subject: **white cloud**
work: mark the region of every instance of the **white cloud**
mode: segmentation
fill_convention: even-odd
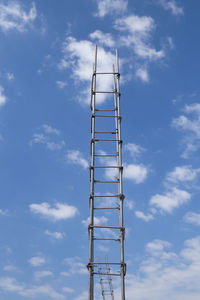
[[[0,4],[0,28],[5,32],[9,31],[14,29],[20,32],[24,32],[28,30],[27,29],[33,25],[33,23],[37,16],[37,13],[34,1],[29,11],[30,12],[26,12],[18,1],[8,1],[7,4],[1,3]]]
[[[147,60],[154,61],[162,58],[166,55],[163,49],[158,51],[150,45],[151,36],[156,26],[154,20],[149,16],[142,16],[142,17],[135,15],[128,15],[130,16],[115,20],[115,29],[119,30],[119,31],[128,33],[121,37],[122,43],[128,47],[133,47],[133,50],[137,57]]]
[[[37,267],[43,265],[45,262],[45,258],[42,256],[35,256],[31,258],[27,261],[34,267]]]
[[[128,179],[133,181],[137,184],[139,184],[145,181],[147,177],[148,171],[148,170],[144,165],[140,164],[127,164],[129,165],[124,165],[124,169],[123,173],[124,179]]]
[[[178,15],[182,15],[184,14],[184,10],[183,7],[178,6],[175,0],[158,0],[158,1],[156,0],[158,4],[160,4],[165,10],[169,10],[172,14],[178,16]]]
[[[94,224],[98,226],[99,225],[106,224],[108,222],[108,218],[107,218],[103,216],[101,217],[94,217]],[[90,221],[90,217],[86,218],[88,219],[82,221],[83,224],[87,226],[88,224],[89,226]]]
[[[7,213],[7,211],[5,210],[0,209],[0,215],[6,215]]]
[[[71,76],[73,80],[79,83],[82,83],[82,92],[77,96],[77,100],[81,103],[86,104],[90,103],[90,94],[92,74],[92,68],[94,61],[94,44],[87,40],[77,41],[74,37],[68,36],[63,44],[63,57],[58,65],[59,69],[63,70],[71,67]],[[112,67],[115,62],[115,55],[101,47],[98,47],[98,60],[97,67],[98,71],[112,72]],[[104,76],[98,76],[97,87],[98,90],[109,90],[109,91],[113,90],[113,76],[107,76],[106,81]],[[107,95],[103,94],[97,94],[96,99],[97,103],[103,103],[107,99]]]
[[[66,258],[64,261],[64,263],[68,266],[69,270],[70,271],[68,271],[70,275],[73,274],[88,274],[88,271],[85,265],[85,264],[82,263],[80,257],[73,257],[69,258]]]
[[[48,230],[44,230],[46,231],[44,233],[49,236],[55,239],[58,239],[59,240],[64,238],[65,234],[61,232],[52,232]]]
[[[95,15],[99,17],[103,17],[108,14],[121,14],[127,10],[128,1],[126,0],[97,0],[98,10],[96,14]]]
[[[163,194],[157,194],[151,197],[150,201],[150,205],[155,207],[159,209],[162,212],[172,213],[175,208],[177,208],[186,203],[191,199],[191,194],[184,190],[181,190],[174,187],[171,191],[169,191],[162,195]]]
[[[189,212],[184,216],[184,220],[189,223],[199,226],[200,226],[200,213],[193,212]]]
[[[5,74],[7,79],[10,81],[14,80],[15,77],[13,73],[8,72]]]
[[[135,159],[136,159],[146,150],[143,147],[137,144],[133,143],[129,143],[124,146],[124,150],[129,152],[131,156]]]
[[[62,288],[63,292],[69,293],[73,293],[75,291],[71,288],[67,287],[64,287]]]
[[[168,241],[154,240],[146,245],[147,254],[146,259],[141,262],[138,270],[133,275],[129,274],[126,279],[126,299],[129,300],[135,299],[136,300],[144,300],[151,299],[158,300],[162,299],[165,300],[169,299],[178,300],[198,300],[200,292],[199,279],[200,281],[200,267],[199,263],[200,259],[200,236],[185,241],[184,246],[179,253],[168,251],[172,246]],[[117,290],[115,299],[120,300],[120,294]]]
[[[57,80],[56,83],[59,88],[62,89],[68,85],[68,83],[63,81]]]
[[[148,222],[154,219],[154,216],[151,214],[145,214],[141,211],[136,211],[135,214],[136,217],[143,220],[143,221]]]
[[[78,213],[78,209],[76,207],[63,203],[58,203],[60,202],[55,203],[54,207],[51,207],[49,203],[45,202],[44,202],[40,204],[32,204],[29,206],[32,213],[40,215],[53,221],[63,220],[74,217]]]
[[[51,276],[54,274],[52,272],[47,270],[42,270],[44,271],[38,271],[34,272],[34,276],[37,280],[42,278]]]
[[[17,270],[17,268],[13,265],[7,265],[3,267],[3,270],[6,271],[11,271],[12,272]]]
[[[53,141],[52,138],[53,138],[52,135],[58,136],[60,135],[60,131],[57,129],[52,127],[52,126],[45,124],[41,126],[43,131],[42,133],[34,133],[30,142],[30,145],[36,144],[40,144],[45,145],[48,150],[54,151],[58,151],[64,148],[65,147],[65,143],[63,140],[59,141]]]
[[[136,77],[137,77],[143,81],[144,82],[149,82],[149,75],[148,71],[146,67],[141,67],[137,69],[136,72]]]
[[[104,45],[109,47],[113,47],[115,46],[115,42],[111,34],[109,33],[104,33],[100,30],[97,30],[95,31],[88,36],[93,40],[96,41],[98,45],[101,44],[99,45]]]
[[[68,162],[69,162],[73,164],[78,165],[84,168],[85,169],[87,169],[89,166],[88,161],[83,157],[82,153],[78,150],[69,150],[66,156]]]
[[[181,115],[177,118],[173,119],[172,123],[172,127],[185,133],[185,136],[183,140],[184,147],[184,151],[182,155],[183,158],[188,158],[191,153],[198,150],[199,149],[200,131],[200,104],[198,103],[192,103],[194,104],[184,106],[184,110],[185,114],[189,114],[192,116]]]
[[[34,297],[38,295],[43,295],[48,297],[49,298],[57,300],[62,300],[66,299],[63,295],[55,291],[52,287],[48,285],[44,285],[34,286],[28,287],[23,284],[18,283],[15,278],[9,277],[1,277],[0,280],[0,290],[8,292],[16,293],[19,295],[30,298]]]
[[[133,210],[134,208],[134,202],[130,200],[128,200],[126,199],[124,203],[126,207],[130,210]]]
[[[45,133],[50,134],[60,135],[60,131],[58,129],[54,128],[51,126],[47,124],[45,124],[42,126]]]
[[[4,89],[1,85],[0,88],[0,107],[4,106],[6,104],[7,100],[7,98],[4,93]]]
[[[192,166],[188,165],[184,165],[186,166],[177,166],[173,171],[168,173],[166,177],[166,180],[174,183],[183,182],[189,182],[194,181],[197,177],[197,176],[200,171],[200,169],[193,169]]]

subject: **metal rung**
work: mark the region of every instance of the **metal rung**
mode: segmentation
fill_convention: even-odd
[[[121,166],[91,166],[91,168],[124,168]]]
[[[121,140],[117,139],[94,139],[96,142],[101,141],[109,141],[122,142]]]
[[[101,240],[106,241],[116,241],[120,242],[120,239],[108,238],[93,238],[93,240],[99,240],[103,241]]]
[[[124,227],[114,226],[107,226],[93,225],[89,225],[89,228],[97,228],[101,229],[99,228],[108,229],[119,229],[124,231],[125,228]]]
[[[120,116],[108,115],[96,115],[93,117],[109,117],[116,118],[120,118]]]
[[[120,181],[119,180],[115,181],[106,181],[98,180],[94,180],[94,183],[119,183]]]
[[[107,208],[101,207],[99,208],[94,208],[92,209],[99,210],[116,210],[117,208],[117,210],[121,208],[117,207],[111,207]]]
[[[94,275],[103,275],[108,276],[108,274],[106,273],[93,272]],[[121,273],[109,273],[110,276],[121,276]]]
[[[116,72],[96,72],[92,74],[95,75],[106,75],[104,74],[109,75],[109,74],[112,75],[120,75],[120,73]]]
[[[91,197],[116,197],[114,198],[118,197],[121,197],[121,195],[117,194],[119,195],[91,195]]]
[[[93,132],[96,134],[117,134],[117,132],[112,131],[110,132]]]
[[[91,262],[87,265],[89,266],[94,265],[92,266],[103,265],[121,265],[119,266],[125,265],[125,263],[117,262]]]
[[[95,111],[106,112],[118,111],[116,110],[118,109],[95,109]]]
[[[93,156],[98,157],[118,157],[120,155],[116,154],[118,155],[97,155],[97,154]]]
[[[100,93],[106,93],[110,94],[117,93],[117,90],[112,90],[114,91],[94,91],[92,92],[97,94],[98,93],[102,94]]]

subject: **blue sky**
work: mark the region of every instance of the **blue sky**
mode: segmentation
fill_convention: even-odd
[[[110,70],[114,61],[115,48],[119,49],[121,77],[121,101],[125,205],[124,215],[126,230],[125,253],[127,265],[126,288],[127,300],[167,299],[176,300],[199,300],[200,260],[200,239],[199,230],[200,222],[199,191],[200,165],[199,158],[200,150],[199,55],[200,51],[199,34],[199,1],[171,0],[108,0],[42,1],[36,0],[0,1],[0,184],[0,299],[43,299],[87,300],[88,272],[85,266],[88,261],[88,249],[87,220],[89,213],[88,200],[90,191],[89,176],[90,111],[89,107],[91,78],[95,42],[99,48],[99,69]],[[109,245],[101,244],[96,250],[102,259],[110,253]],[[100,88],[111,88],[112,82],[105,80],[98,83]],[[109,223],[109,215],[97,217],[96,222]],[[98,100],[100,106],[109,105],[109,99],[102,97]],[[115,298],[118,299],[118,282],[114,280]],[[111,178],[112,174],[104,173],[105,178]],[[99,287],[97,280],[97,300]]]

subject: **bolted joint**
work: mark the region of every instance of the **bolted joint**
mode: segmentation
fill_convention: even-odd
[[[125,240],[125,228],[123,227],[121,227],[120,230],[122,234],[123,240]]]
[[[123,194],[120,194],[119,196],[121,201],[122,199],[122,202],[125,198],[125,195]]]
[[[117,73],[117,78],[120,79],[120,73]]]
[[[123,172],[123,166],[119,166],[119,170]]]
[[[95,143],[95,140],[96,139],[92,138],[90,143],[92,144]]]
[[[118,141],[120,145],[121,144],[124,142],[121,140]]]
[[[126,263],[122,262],[121,265],[121,267],[123,271],[124,276],[126,276],[127,267]]]
[[[120,116],[118,116],[118,120],[121,122],[122,121],[122,117]]]

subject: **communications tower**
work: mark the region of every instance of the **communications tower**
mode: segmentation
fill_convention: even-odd
[[[91,91],[91,141],[90,148],[91,154],[90,177],[91,188],[89,200],[90,214],[90,219],[88,228],[89,238],[89,261],[87,267],[89,271],[89,292],[88,300],[94,300],[96,296],[96,277],[106,278],[108,275],[108,271],[103,271],[109,265],[109,278],[119,278],[116,289],[121,291],[121,300],[125,300],[125,283],[126,265],[124,261],[124,247],[125,231],[123,219],[123,207],[124,197],[122,185],[122,175],[123,171],[122,160],[121,118],[120,111],[120,96],[119,79],[120,81],[118,50],[116,48],[116,60],[115,64],[111,65],[109,72],[103,70],[99,70],[97,56],[97,46],[95,46],[95,58],[93,68]],[[106,261],[97,259],[100,245],[108,248],[109,261]],[[110,90],[102,90],[102,86],[107,86],[101,82],[110,82],[111,79],[114,87]],[[102,101],[103,96],[106,101]]]

